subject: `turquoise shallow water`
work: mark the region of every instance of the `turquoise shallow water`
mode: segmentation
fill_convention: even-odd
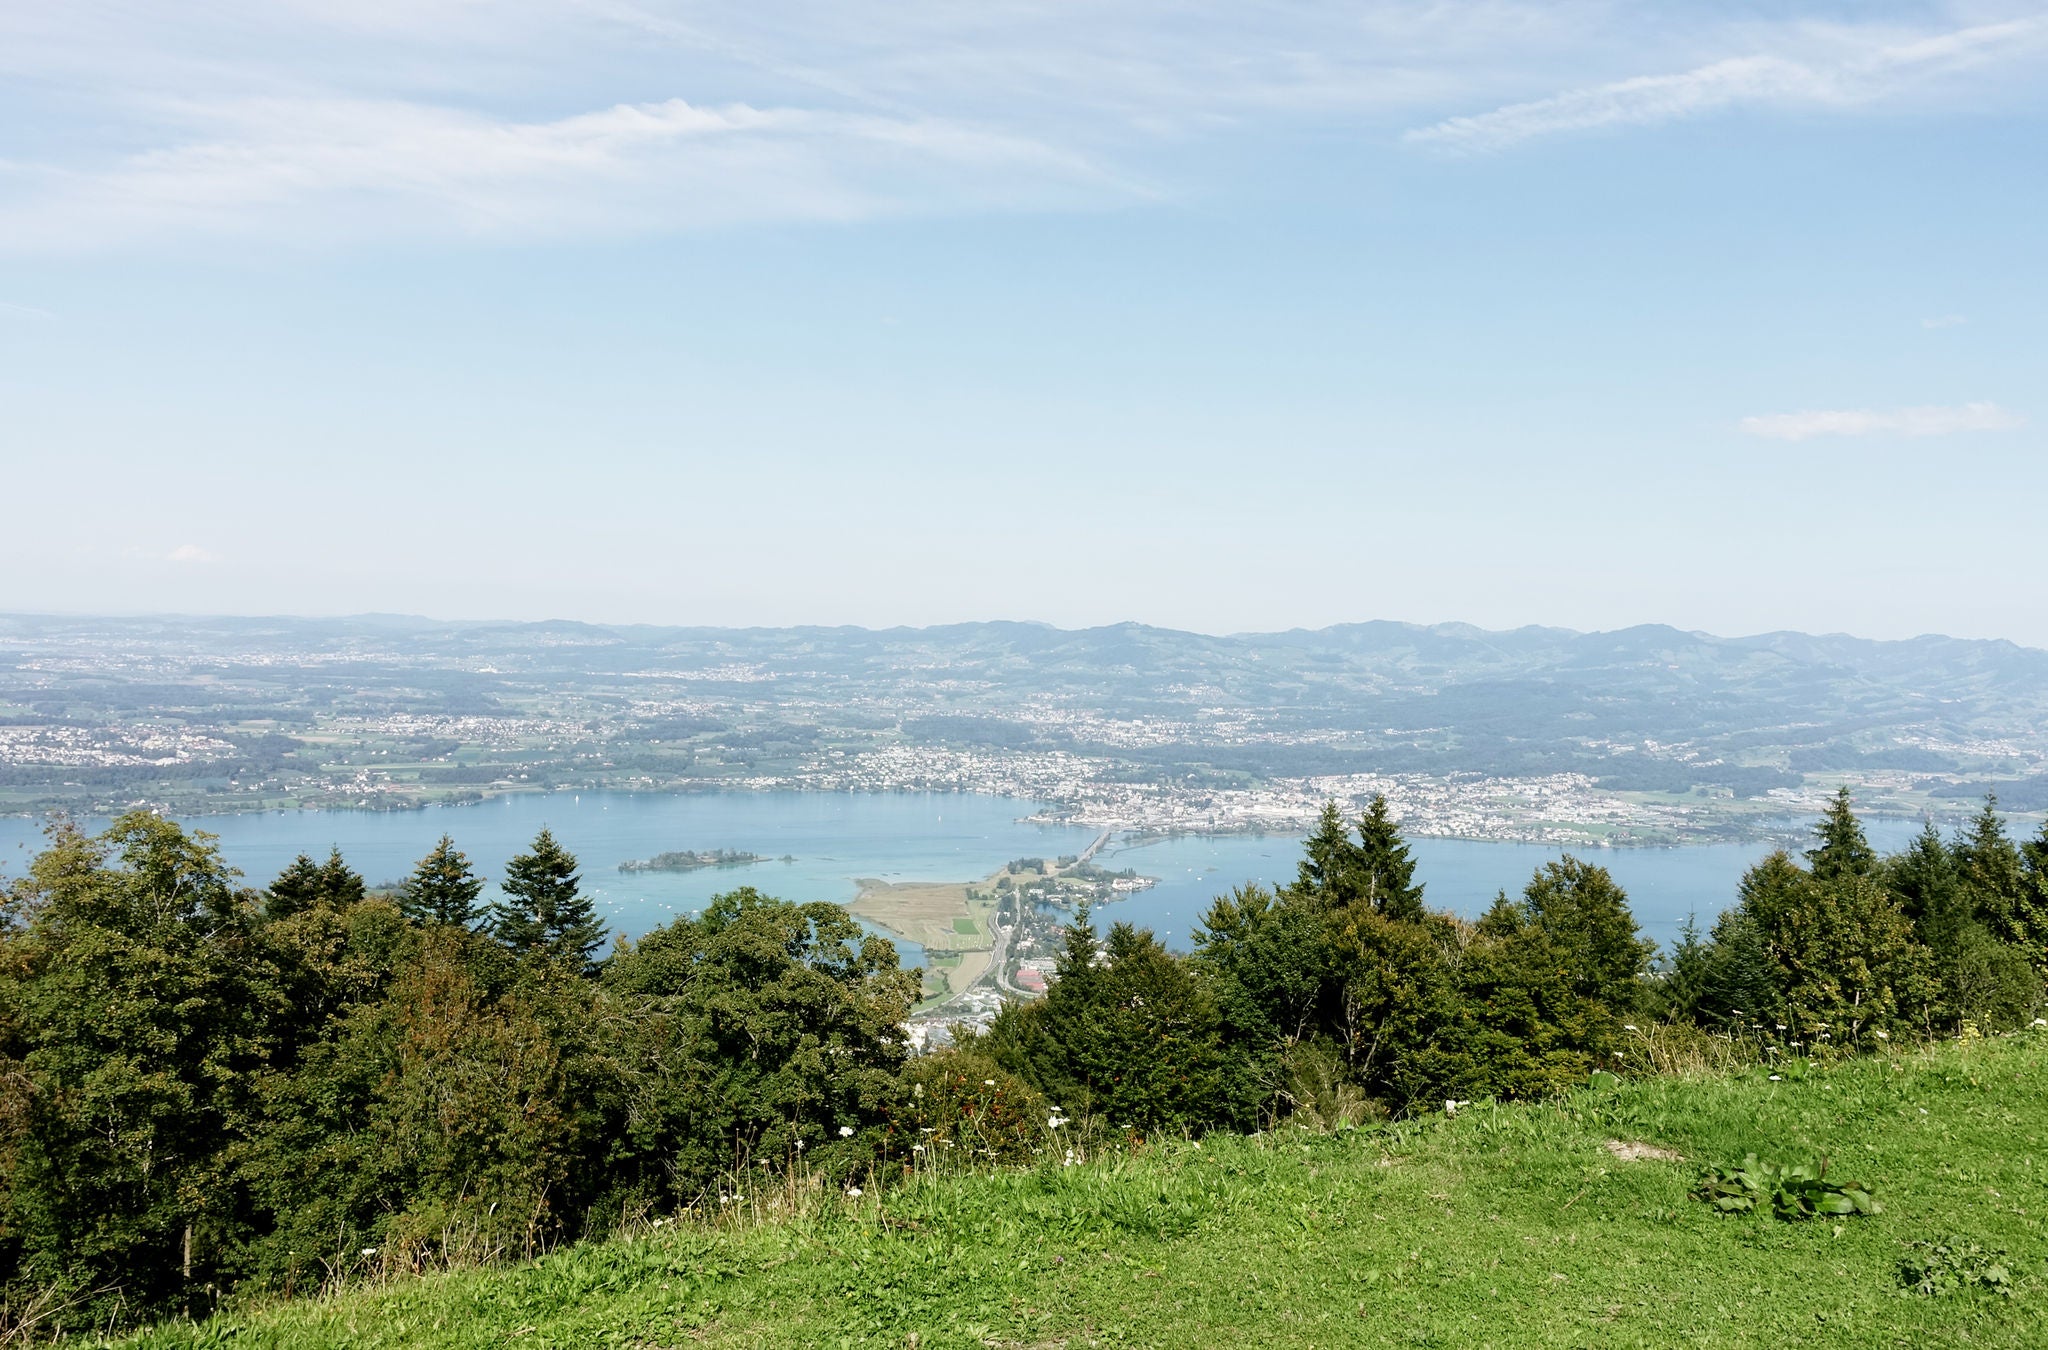
[[[634,937],[701,907],[712,894],[745,884],[788,899],[849,902],[859,877],[939,881],[982,877],[1011,858],[1079,852],[1096,831],[1022,823],[1039,804],[1015,799],[947,793],[832,794],[831,793],[551,794],[408,812],[300,811],[196,818],[190,823],[219,835],[224,854],[254,885],[266,882],[302,851],[322,858],[333,845],[374,885],[403,877],[444,831],[492,879],[544,824],[581,860],[586,886],[615,930]],[[1294,875],[1299,841],[1285,836],[1183,837],[1107,851],[1100,861],[1162,879],[1159,886],[1108,906],[1100,916],[1150,927],[1182,949],[1210,898],[1243,882],[1275,883]],[[1689,911],[1707,921],[1732,901],[1741,871],[1769,851],[1767,845],[1707,845],[1675,849],[1592,850],[1587,856],[1608,867],[1626,889],[1645,932],[1667,945]],[[1516,891],[1559,850],[1539,845],[1420,838],[1412,843],[1428,903],[1470,916],[1483,911],[1500,888]],[[796,860],[684,873],[619,873],[618,863],[672,850],[719,848]],[[0,874],[18,874],[42,839],[37,821],[0,818]],[[1872,840],[1881,850],[1900,846],[1913,827],[1896,822],[1872,822]],[[923,959],[916,945],[898,942],[908,963]]]

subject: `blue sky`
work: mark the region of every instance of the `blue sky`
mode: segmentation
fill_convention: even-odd
[[[1369,619],[1987,635],[2048,646],[2044,577],[2048,4],[1213,3],[672,3],[667,0],[74,0],[0,6],[0,464],[11,508],[0,531],[0,609],[429,614],[747,624],[1129,619],[1221,632]]]

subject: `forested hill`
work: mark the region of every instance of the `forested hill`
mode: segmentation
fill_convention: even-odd
[[[2007,642],[1925,637],[1893,642],[1783,632],[1730,639],[1654,625],[1603,633],[1371,622],[1292,632],[1211,636],[1128,623],[1076,631],[1016,621],[905,628],[730,629],[443,621],[380,615],[340,619],[0,617],[0,788],[19,788],[16,805],[48,804],[96,768],[142,768],[149,754],[121,755],[112,734],[146,721],[200,738],[183,761],[222,777],[235,762],[285,781],[309,732],[381,737],[382,760],[485,784],[504,764],[436,759],[477,738],[438,719],[527,719],[497,739],[530,752],[513,769],[559,785],[596,785],[563,769],[567,759],[627,766],[653,784],[814,771],[824,755],[909,746],[965,752],[1061,752],[1111,763],[1118,779],[1234,785],[1319,774],[1588,774],[1606,791],[1762,793],[1830,773],[1934,795],[1975,797],[1991,785],[2017,810],[2048,804],[2048,653]],[[161,765],[148,771],[174,779],[200,772]]]

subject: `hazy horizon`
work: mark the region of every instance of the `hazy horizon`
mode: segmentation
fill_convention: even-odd
[[[395,620],[462,626],[577,624],[603,628],[640,628],[717,631],[852,630],[865,632],[916,631],[980,625],[1019,625],[1061,632],[1082,632],[1131,627],[1222,639],[1318,632],[1379,623],[1426,630],[1465,629],[1492,634],[1526,631],[1595,636],[1648,628],[1663,629],[1719,641],[1741,641],[1784,635],[1876,642],[1905,642],[1924,639],[2010,643],[2024,648],[2048,651],[2048,643],[2030,643],[1999,635],[1976,636],[1941,632],[1910,633],[1892,637],[1842,630],[1775,629],[1719,632],[1651,619],[1607,628],[1582,628],[1556,623],[1532,622],[1486,625],[1455,618],[1428,620],[1380,616],[1337,619],[1327,623],[1218,630],[1159,623],[1140,618],[1114,619],[1099,623],[1067,624],[1031,617],[989,617],[937,620],[925,623],[802,622],[784,624],[670,622],[642,619],[610,620],[552,614],[529,618],[483,615],[446,615],[394,610],[364,610],[348,612],[106,611],[17,608],[0,611],[0,619],[19,617],[88,621],[203,621],[340,623]]]

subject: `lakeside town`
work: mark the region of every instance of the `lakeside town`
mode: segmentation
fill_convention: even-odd
[[[587,625],[438,625],[423,621],[63,620],[0,615],[0,812],[102,814],[142,805],[182,815],[299,808],[399,809],[548,791],[962,792],[1013,798],[1028,819],[1139,834],[1289,832],[1307,824],[1326,799],[1352,810],[1383,793],[1413,835],[1572,845],[1660,845],[1769,837],[1845,783],[1873,816],[1952,818],[1995,790],[2008,810],[2048,809],[2048,710],[2023,697],[2025,682],[1980,683],[1970,663],[2026,666],[2044,654],[1986,644],[1848,644],[1789,685],[1782,650],[1660,629],[1649,647],[1560,692],[1558,671],[1620,635],[1548,635],[1522,656],[1472,630],[1370,624],[1377,647],[1341,633],[1215,639],[1137,627],[1077,633],[999,625],[897,633],[605,629]],[[1674,705],[1705,690],[1726,710],[1705,720]],[[1449,648],[1418,665],[1417,643]],[[1135,664],[1161,667],[1159,678],[1134,679]]]

